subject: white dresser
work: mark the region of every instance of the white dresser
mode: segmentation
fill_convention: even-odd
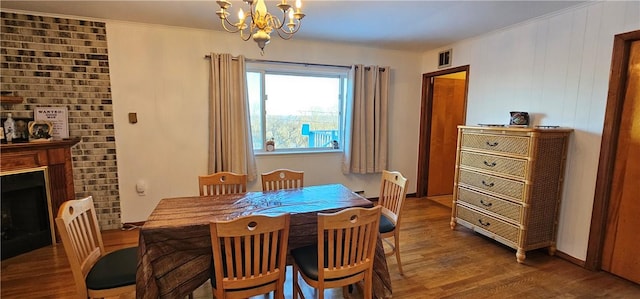
[[[483,127],[459,126],[456,165],[456,173],[453,197],[451,228],[455,228],[456,224],[460,224],[517,250],[516,259],[521,264],[526,258],[525,252],[534,249],[548,247],[550,255],[555,253],[557,217],[561,195],[568,138],[572,130],[564,128],[544,129],[500,127]]]

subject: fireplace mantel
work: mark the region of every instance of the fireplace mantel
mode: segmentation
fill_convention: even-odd
[[[74,145],[80,142],[80,137],[66,139],[60,140],[42,141],[30,142],[26,142],[12,143],[0,144],[0,148],[3,153],[11,151],[31,150],[36,149],[62,148],[69,148]],[[4,166],[4,162],[2,165]]]
[[[74,138],[70,139],[46,141],[37,142],[19,143],[0,144],[0,171],[8,171],[46,166],[48,167],[52,213],[54,218],[56,217],[60,206],[65,201],[74,199],[75,195],[71,154],[71,147],[80,142],[80,138]]]

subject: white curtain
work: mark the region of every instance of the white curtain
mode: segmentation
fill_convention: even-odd
[[[361,174],[378,173],[387,168],[388,126],[388,96],[390,69],[388,67],[353,65],[350,71],[350,81],[352,85],[348,87],[348,100],[344,108],[344,122],[346,131],[351,133],[351,140],[346,140],[344,147],[343,167],[343,173],[356,173]]]
[[[243,56],[233,57],[229,54],[219,54],[211,53],[211,69],[209,119],[209,173],[224,171],[247,174],[249,182],[255,180],[257,176],[250,126],[249,112],[246,85],[245,60]]]

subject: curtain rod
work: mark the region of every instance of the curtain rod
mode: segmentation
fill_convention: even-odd
[[[263,62],[270,63],[291,64],[297,65],[312,66],[323,66],[332,67],[347,68],[351,68],[351,66],[341,65],[322,64],[312,63],[293,62],[285,61],[268,60],[256,59],[251,59],[245,58],[246,63],[247,62]],[[204,57],[210,60],[211,56],[212,55],[205,55]],[[235,60],[238,58],[234,57],[231,59]]]

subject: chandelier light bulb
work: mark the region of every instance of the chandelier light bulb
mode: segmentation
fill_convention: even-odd
[[[294,14],[293,9],[289,9],[288,14],[289,21],[287,25],[291,31],[295,25],[294,21]]]
[[[238,13],[239,24],[240,24],[244,23],[245,16],[244,12],[241,7]]]

